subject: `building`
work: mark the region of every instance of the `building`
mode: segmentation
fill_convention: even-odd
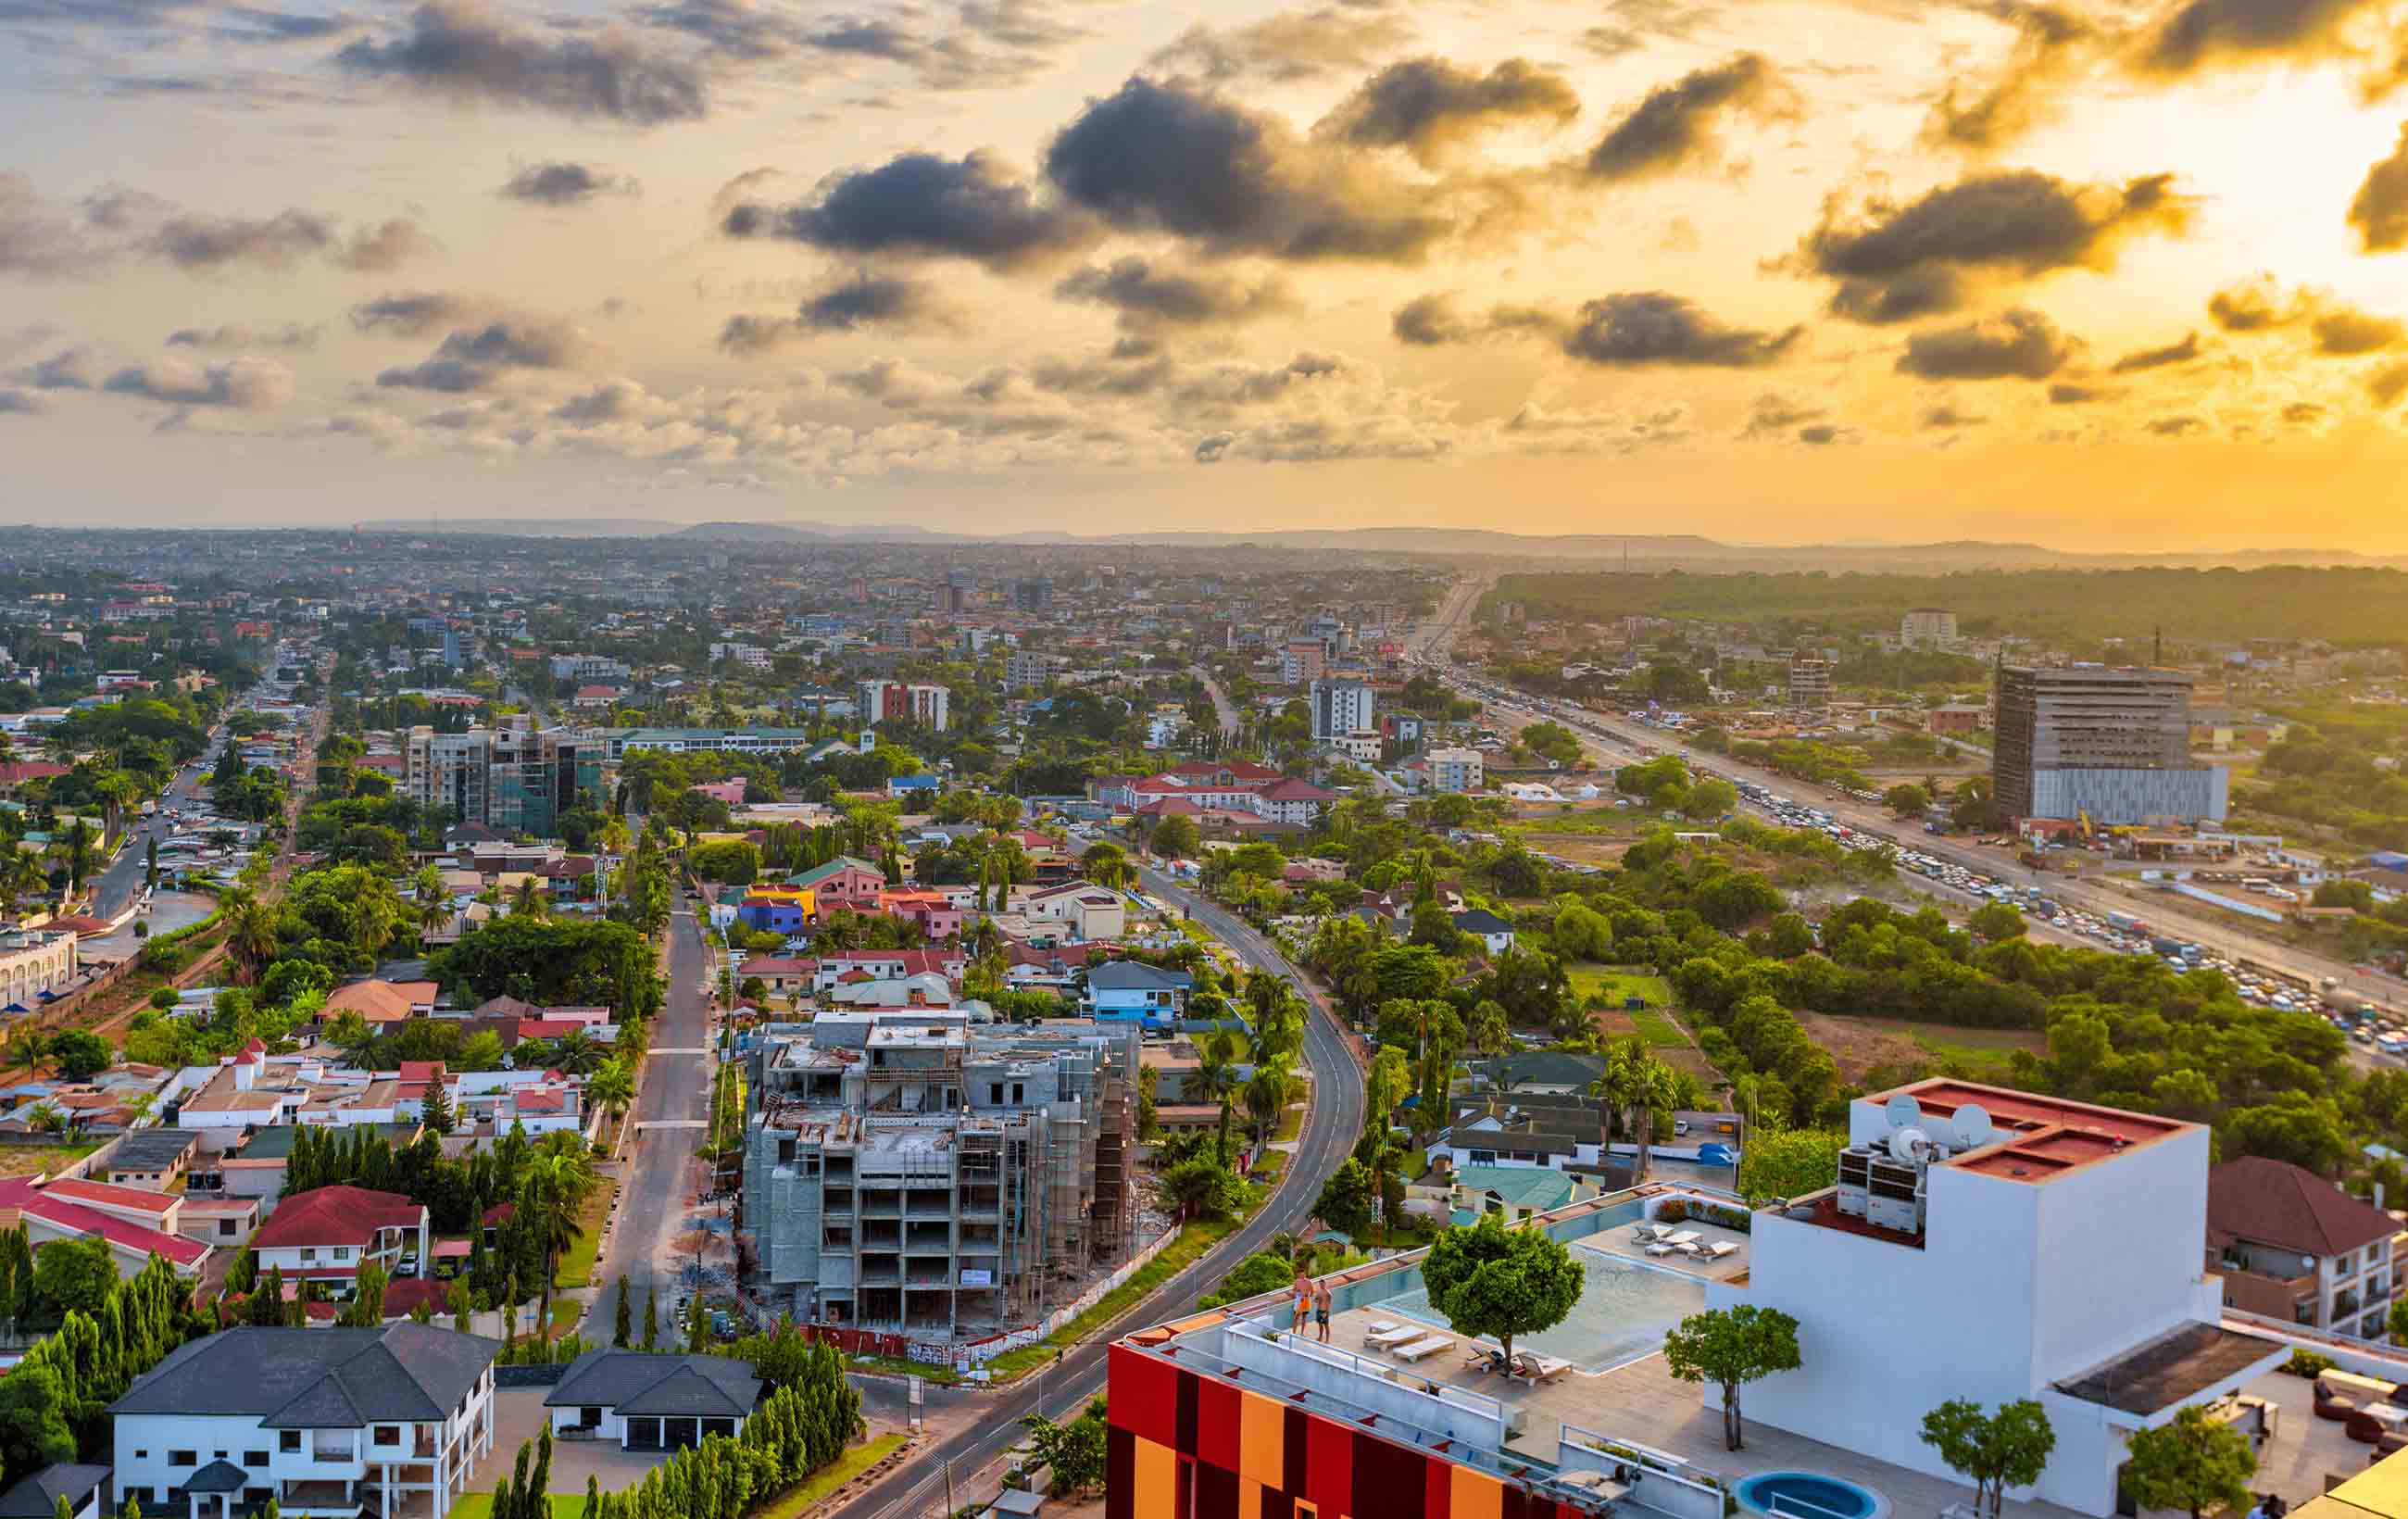
[[[1194,979],[1185,972],[1161,969],[1140,961],[1117,960],[1088,967],[1086,975],[1085,1009],[1098,1021],[1140,1023],[1150,1028],[1163,1027],[1182,1017]]]
[[[102,1168],[108,1182],[163,1193],[183,1191],[183,1180],[199,1147],[198,1135],[178,1128],[153,1126],[129,1130],[107,1150]]]
[[[1941,647],[1954,643],[1958,636],[1956,613],[1950,609],[1932,608],[1914,608],[1906,610],[1900,618],[1899,643],[1909,649]]]
[[[946,686],[924,683],[906,683],[891,680],[876,679],[861,681],[856,691],[857,714],[865,725],[889,722],[908,722],[943,733],[949,724],[950,690]]]
[[[1005,664],[1007,688],[1012,691],[1039,690],[1068,667],[1068,661],[1063,656],[1027,650],[1016,650],[1008,655]]]
[[[1135,1141],[1139,1030],[1065,1022],[973,1028],[959,1012],[860,1009],[822,1014],[807,1025],[772,1025],[759,1034],[749,1056],[755,1105],[745,1145],[740,1216],[753,1236],[759,1294],[772,1306],[810,1321],[873,1327],[953,1342],[994,1334],[1067,1299],[1054,1276],[1126,1258],[1138,1206],[1125,1172]]]
[[[23,1225],[33,1248],[65,1240],[99,1240],[105,1243],[121,1276],[129,1280],[140,1273],[154,1254],[165,1258],[180,1278],[197,1279],[211,1254],[211,1244],[189,1233],[182,1196],[65,1177],[54,1179],[21,1178],[0,1182],[0,1229]]]
[[[1484,786],[1484,760],[1479,752],[1467,748],[1455,747],[1431,750],[1424,756],[1429,791],[1441,794],[1474,793]]]
[[[1819,709],[1828,707],[1831,702],[1833,665],[1829,660],[1802,653],[1792,654],[1787,666],[1787,704],[1792,707]]]
[[[1030,918],[1058,922],[1070,926],[1075,941],[1119,940],[1125,929],[1125,901],[1116,893],[1080,880],[1029,893],[1023,909]]]
[[[2222,821],[2228,810],[2228,773],[2220,767],[2193,767],[2188,750],[2191,676],[2164,669],[2072,666],[2003,666],[1998,671],[1995,698],[1994,792],[2002,815],[2012,823],[2033,818],[2088,821],[2096,824]]]
[[[810,749],[817,741],[807,729],[783,727],[686,728],[602,728],[580,736],[596,745],[603,760],[614,764],[632,752],[702,752],[741,754],[772,754]]]
[[[2037,1398],[2056,1430],[2056,1447],[2033,1495],[2085,1514],[2113,1514],[2127,1435],[2229,1393],[2284,1358],[2290,1347],[2225,1327],[2218,1282],[2200,1269],[2200,1241],[2209,1238],[2209,1129],[2198,1125],[1940,1078],[1857,1099],[1849,1109],[1851,1146],[1839,1156],[1839,1186],[1756,1210],[1745,1278],[1707,1283],[1710,1306],[1777,1308],[1798,1319],[1801,1367],[1749,1384],[1746,1417],[1919,1472],[1947,1471],[1917,1434],[1920,1414],[1952,1397],[1991,1404]]]
[[[1515,945],[1515,929],[1512,923],[1484,909],[1475,909],[1453,914],[1452,921],[1457,931],[1470,935],[1480,940],[1485,953],[1491,955],[1499,954]]]
[[[78,936],[72,932],[32,930],[0,931],[0,995],[5,995],[5,1005],[21,1011],[33,1010],[45,995],[59,996],[78,974]]]
[[[1051,609],[1054,590],[1054,582],[1050,578],[1039,577],[1014,581],[1012,591],[1012,603],[1015,609],[1024,612],[1043,612]]]
[[[373,1262],[392,1277],[406,1260],[430,1266],[428,1209],[400,1195],[345,1185],[315,1188],[285,1198],[251,1241],[259,1271],[280,1268],[286,1280],[309,1279],[330,1283],[337,1297],[346,1297],[363,1267]]]
[[[1336,677],[1322,677],[1310,683],[1312,738],[1319,742],[1362,735],[1377,735],[1374,689],[1365,681]]]
[[[10,1485],[0,1497],[0,1519],[54,1519],[62,1511],[73,1519],[102,1519],[110,1469],[108,1466],[58,1463],[39,1469]]]
[[[554,1432],[564,1437],[610,1440],[624,1450],[674,1450],[698,1445],[706,1436],[738,1437],[758,1400],[762,1384],[743,1360],[710,1354],[664,1354],[631,1349],[600,1349],[587,1352],[572,1361],[544,1400]]]
[[[1936,736],[1968,736],[1976,734],[1988,725],[1989,714],[1986,707],[1971,704],[1950,704],[1932,709],[1927,713],[1927,731]]]
[[[1282,683],[1289,686],[1305,685],[1320,678],[1326,668],[1326,650],[1323,643],[1316,640],[1288,643],[1280,654]]]
[[[220,1514],[256,1510],[273,1499],[287,1515],[394,1513],[415,1508],[442,1519],[468,1488],[477,1462],[492,1453],[494,1340],[403,1321],[380,1329],[233,1327],[186,1342],[140,1377],[111,1406],[116,1496],[155,1512]]]
[[[2246,1157],[2215,1167],[2209,1172],[2206,1268],[2221,1280],[2225,1306],[2271,1319],[2381,1342],[2387,1338],[2386,1317],[2408,1254],[2408,1235],[2386,1211],[2355,1198],[2309,1170],[2266,1157]]]
[[[513,717],[500,729],[475,727],[452,735],[423,725],[411,729],[405,744],[405,790],[412,802],[452,821],[481,824],[508,834],[557,835],[561,817],[583,801],[597,806],[607,800],[601,754],[592,738],[565,728],[536,728],[529,718]]]

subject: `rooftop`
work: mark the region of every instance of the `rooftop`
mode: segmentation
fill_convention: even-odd
[[[1978,1108],[1988,1116],[1992,1142],[1959,1152],[1942,1164],[1955,1169],[2039,1184],[2081,1168],[2195,1129],[2197,1125],[2161,1117],[1944,1078],[1934,1078],[1858,1098],[1856,1111],[1880,1111],[1902,1096],[1914,1100],[1927,1127],[1935,1120],[1952,1123],[1965,1111]]]
[[[2192,1322],[2072,1378],[2056,1383],[2058,1392],[2130,1414],[2147,1415],[2175,1406],[2215,1384],[2255,1368],[2262,1370],[2287,1355],[2290,1346],[2214,1325]]]
[[[2389,1212],[2349,1196],[2329,1182],[2300,1167],[2264,1157],[2245,1157],[2213,1168],[2208,1175],[2208,1221],[2211,1237],[2218,1245],[2239,1239],[2319,1257],[2337,1255],[2400,1233],[2401,1224]]]

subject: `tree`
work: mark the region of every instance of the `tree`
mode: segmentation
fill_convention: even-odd
[[[1908,782],[1891,786],[1883,795],[1881,803],[1899,818],[1920,817],[1928,810],[1932,800],[1930,792],[1922,785]]]
[[[1134,882],[1135,873],[1124,851],[1115,843],[1100,841],[1088,848],[1081,857],[1081,868],[1084,877],[1097,885],[1115,890],[1125,888]]]
[[[1520,734],[1521,743],[1534,753],[1566,767],[1577,766],[1584,755],[1578,738],[1568,728],[1557,723],[1541,721],[1525,727]]]
[[[58,1065],[60,1073],[71,1081],[82,1081],[108,1068],[116,1053],[107,1038],[84,1029],[68,1029],[52,1036],[48,1044],[49,1053]]]
[[[629,1279],[624,1271],[618,1278],[617,1286],[613,1345],[618,1348],[629,1348],[632,1335],[632,1303]]]
[[[2021,910],[2010,903],[1992,900],[1975,910],[1966,919],[1966,927],[1979,939],[1989,943],[1997,943],[2023,936],[2028,928]]]
[[[1315,1214],[1330,1226],[1353,1237],[1368,1233],[1376,1192],[1372,1172],[1362,1161],[1349,1157],[1329,1176],[1315,1205]]]
[[[1944,1464],[1975,1482],[1977,1515],[1985,1505],[1993,1519],[2000,1514],[2006,1487],[2028,1486],[2038,1481],[2055,1446],[2055,1435],[2042,1407],[2035,1398],[2000,1403],[1994,1414],[1985,1415],[1978,1402],[1951,1398],[1924,1415],[1920,1440],[1935,1448]]]
[[[265,1278],[258,1283],[245,1303],[244,1319],[247,1324],[256,1326],[282,1326],[286,1322],[287,1311],[283,1298],[284,1284],[280,1267],[271,1266]]]
[[[354,1297],[337,1318],[339,1326],[374,1328],[381,1326],[384,1318],[383,1305],[388,1284],[388,1274],[380,1266],[371,1262],[362,1267],[356,1279]]]
[[[1164,1196],[1181,1208],[1181,1217],[1228,1217],[1244,1205],[1246,1187],[1224,1164],[1211,1156],[1199,1156],[1167,1169],[1160,1181]]]
[[[1423,1276],[1432,1306],[1445,1313],[1456,1334],[1497,1338],[1510,1361],[1515,1335],[1537,1333],[1562,1322],[1579,1299],[1586,1276],[1567,1247],[1537,1228],[1508,1229],[1499,1216],[1490,1212],[1470,1229],[1455,1228],[1441,1235],[1423,1263]]]
[[[1710,778],[1696,782],[1687,792],[1681,804],[1681,810],[1693,820],[1709,820],[1727,815],[1738,804],[1738,791],[1729,781]]]
[[[1173,815],[1162,819],[1154,825],[1149,844],[1156,854],[1168,858],[1183,858],[1195,853],[1200,845],[1200,835],[1193,820],[1184,816]]]
[[[2169,1425],[2135,1430],[2128,1438],[2128,1461],[2124,1469],[2124,1487],[2142,1508],[2182,1510],[2196,1519],[2208,1508],[2225,1504],[2238,1512],[2251,1503],[2246,1484],[2258,1466],[2248,1438],[2233,1426],[2212,1422],[2200,1407],[2185,1407]]]
[[[422,1101],[422,1122],[429,1131],[438,1136],[452,1133],[456,1124],[446,1082],[430,1082]]]
[[[37,1296],[63,1315],[70,1311],[97,1316],[104,1302],[121,1281],[108,1244],[100,1239],[82,1238],[47,1242],[35,1254],[34,1275]]]
[[[658,1340],[657,1287],[649,1290],[645,1306],[641,1346],[645,1351],[655,1350]]]
[[[1790,1127],[1760,1123],[1744,1135],[1739,1175],[1739,1192],[1752,1203],[1770,1198],[1799,1197],[1835,1185],[1837,1155],[1850,1142],[1844,1131]]]
[[[9,1472],[29,1471],[47,1465],[76,1460],[78,1450],[76,1436],[67,1422],[72,1404],[61,1372],[49,1365],[26,1364],[15,1368],[7,1378],[0,1378],[0,1453]]]
[[[1556,913],[1552,931],[1554,946],[1557,954],[1567,961],[1602,961],[1612,951],[1612,934],[1610,923],[1603,915],[1582,904],[1570,903]]]
[[[609,1113],[615,1123],[633,1101],[634,1081],[631,1065],[623,1057],[613,1057],[604,1061],[588,1079],[586,1089],[588,1098]]]
[[[1722,1390],[1726,1447],[1733,1452],[1744,1448],[1740,1389],[1745,1383],[1773,1372],[1796,1369],[1800,1364],[1797,1335],[1799,1321],[1781,1311],[1747,1304],[1726,1310],[1710,1310],[1689,1316],[1667,1335],[1665,1349],[1667,1369],[1680,1381],[1718,1385]]]
[[[1105,1399],[1099,1397],[1092,1400],[1077,1420],[1060,1426],[1038,1412],[1024,1416],[1019,1422],[1029,1430],[1029,1443],[1037,1459],[1049,1469],[1054,1495],[1071,1500],[1102,1484],[1106,1474],[1108,1438]]]
[[[529,1160],[520,1186],[515,1222],[531,1235],[543,1257],[539,1326],[548,1325],[559,1255],[582,1234],[581,1214],[584,1203],[597,1183],[582,1136],[566,1134],[559,1137],[568,1143],[551,1144]]]

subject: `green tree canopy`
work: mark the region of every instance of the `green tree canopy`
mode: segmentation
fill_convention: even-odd
[[[1490,1213],[1470,1229],[1456,1228],[1440,1235],[1421,1267],[1432,1306],[1443,1312],[1457,1334],[1496,1338],[1510,1359],[1515,1336],[1541,1332],[1560,1323],[1579,1300],[1586,1276],[1567,1247],[1538,1228],[1507,1228],[1498,1215]]]
[[[1933,1447],[1944,1463],[1975,1482],[1977,1513],[1985,1505],[1993,1519],[2001,1513],[2004,1491],[2008,1486],[2027,1486],[2038,1481],[2055,1446],[2055,1435],[2041,1403],[2029,1398],[2001,1403],[1994,1413],[1985,1414],[1979,1403],[1964,1399],[1949,1399],[1923,1416],[1920,1439]]]
[[[1740,1389],[1746,1383],[1778,1371],[1796,1369],[1801,1365],[1797,1337],[1798,1320],[1781,1311],[1746,1303],[1727,1310],[1710,1310],[1688,1317],[1668,1334],[1665,1346],[1666,1367],[1678,1381],[1718,1385],[1721,1390],[1727,1447],[1734,1452],[1744,1448]]]
[[[2248,1480],[2257,1472],[2258,1461],[2247,1437],[2233,1426],[2211,1421],[2201,1408],[2186,1406],[2167,1425],[2134,1431],[2128,1439],[2128,1461],[2123,1473],[2126,1489],[2142,1508],[2186,1511],[2196,1519],[2207,1509],[2222,1505],[2238,1512],[2249,1507]]]

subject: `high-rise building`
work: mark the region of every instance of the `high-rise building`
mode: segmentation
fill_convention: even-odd
[[[884,722],[910,722],[942,733],[950,724],[950,691],[946,686],[925,683],[908,683],[887,679],[870,679],[858,682],[856,699],[859,720],[869,725]]]
[[[1787,674],[1787,701],[1790,706],[1813,709],[1827,708],[1831,701],[1833,665],[1829,660],[1799,652],[1790,658]]]
[[[1015,609],[1025,612],[1041,612],[1051,609],[1054,594],[1054,583],[1050,578],[1039,577],[1015,581],[1013,588],[1013,603]]]
[[[1375,698],[1373,688],[1365,681],[1326,676],[1312,681],[1310,688],[1312,713],[1312,738],[1317,741],[1326,741],[1376,731],[1374,713]]]
[[[1289,685],[1306,684],[1320,677],[1326,667],[1326,651],[1319,641],[1296,641],[1285,645],[1281,656],[1283,683]]]
[[[1913,608],[1904,612],[1901,618],[1899,637],[1901,644],[1909,648],[1924,648],[1936,647],[1954,642],[1958,637],[1956,612],[1944,609],[1931,608]]]
[[[2228,809],[2228,778],[2224,768],[2191,765],[2188,745],[2191,677],[2181,671],[2080,665],[2066,666],[2001,666],[1997,677],[1993,780],[1997,803],[2007,820],[2086,818],[2095,824],[2135,824],[2155,821],[2222,821]]]
[[[605,800],[602,744],[595,738],[564,728],[537,729],[528,719],[518,716],[497,729],[477,727],[456,734],[439,733],[425,725],[411,729],[405,746],[405,790],[412,802],[452,821],[482,824],[506,833],[544,837],[558,834],[561,817],[583,800],[599,805]]]
[[[1477,792],[1483,788],[1485,764],[1479,751],[1455,747],[1431,750],[1425,757],[1428,790],[1440,794],[1458,794]]]

